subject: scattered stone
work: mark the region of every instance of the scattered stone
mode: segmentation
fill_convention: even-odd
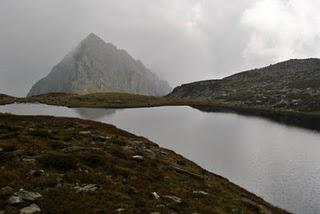
[[[144,159],[144,157],[139,155],[134,155],[136,156],[132,156],[132,158],[138,161],[143,161]]]
[[[73,188],[80,192],[93,192],[97,190],[98,188],[99,187],[95,184],[87,184],[89,185],[85,185],[81,187],[82,186],[76,186]]]
[[[176,203],[181,203],[182,201],[182,199],[176,196],[165,195],[164,197],[163,195],[163,197],[171,200],[175,202]]]
[[[101,148],[93,147],[83,147],[77,146],[74,146],[70,147],[62,149],[63,152],[68,153],[80,151],[91,150],[98,151],[102,151],[102,149]]]
[[[145,142],[141,141],[132,141],[132,143],[137,144],[143,144]]]
[[[163,204],[159,204],[155,206],[158,208],[163,208],[167,207]]]
[[[0,152],[3,152],[4,150],[4,149],[0,147]]]
[[[23,201],[20,197],[16,196],[12,196],[8,199],[8,203],[11,205],[19,204],[23,202]]]
[[[200,195],[208,195],[210,194],[204,191],[193,191],[193,194]]]
[[[22,161],[23,161],[30,164],[35,164],[36,163],[36,159],[30,158],[23,158]]]
[[[84,135],[90,135],[91,133],[91,131],[80,131],[79,134]]]
[[[41,212],[41,210],[39,206],[35,204],[32,204],[27,207],[23,208],[20,210],[20,214],[31,214],[39,212]]]
[[[157,159],[156,158],[156,153],[150,149],[146,149],[145,152],[147,156],[148,157],[153,160]]]
[[[9,186],[4,186],[6,187],[1,188],[0,194],[3,195],[8,195],[13,193],[14,191],[14,189]]]
[[[159,152],[163,155],[168,155],[168,152],[167,151],[163,151],[163,150]]]
[[[172,166],[170,167],[179,173],[189,175],[195,178],[202,179],[202,176],[198,174],[191,172],[188,171],[175,166]]]
[[[95,139],[93,140],[104,141],[111,139],[111,137],[109,136],[96,135],[92,135],[92,137]]]
[[[115,211],[119,212],[124,212],[126,210],[124,208],[120,208]]]
[[[44,170],[30,170],[27,174],[27,176],[32,177],[38,177],[44,175],[45,171],[44,173]]]
[[[62,188],[64,186],[60,183],[59,182],[56,186],[56,188]]]
[[[123,149],[125,151],[130,151],[134,149],[132,146],[126,145],[128,146],[124,146]]]
[[[71,146],[73,147],[69,147],[62,149],[63,152],[68,153],[79,151],[85,150],[87,148],[83,147],[77,146]]]
[[[156,192],[152,192],[153,197],[157,200],[161,199],[160,198],[160,197]]]
[[[34,192],[30,192],[23,189],[20,189],[19,191],[14,194],[14,195],[19,197],[24,200],[30,201],[34,201],[43,197],[42,196],[40,193]]]

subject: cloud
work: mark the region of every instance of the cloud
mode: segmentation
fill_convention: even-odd
[[[296,0],[259,0],[251,7],[245,10],[242,19],[242,23],[250,29],[250,39],[248,44],[243,53],[245,57],[248,61],[269,62],[289,59],[290,58],[299,58],[315,56],[319,56],[320,34],[320,13],[318,13],[320,6],[320,2],[316,0],[306,0],[302,1]]]
[[[141,60],[144,64],[161,77],[168,80],[173,87],[187,82],[223,77],[250,68],[264,65],[289,58],[320,56],[319,35],[320,25],[319,18],[320,2],[316,0],[239,0],[228,3],[223,0],[141,0],[137,1],[127,0],[71,0],[65,1],[43,0],[0,0],[0,92],[22,96],[26,94],[34,82],[48,74],[53,66],[57,63],[87,35],[92,32],[100,36],[107,42],[112,42],[120,48],[125,49],[134,57]]]

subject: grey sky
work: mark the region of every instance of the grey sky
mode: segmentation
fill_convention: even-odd
[[[214,0],[65,0],[0,0],[0,92],[24,97],[34,82],[48,74],[53,66],[57,63],[86,36],[93,31],[107,42],[113,43],[120,48],[125,49],[134,57],[140,60],[154,72],[174,86],[187,82],[222,77],[246,69],[265,65],[290,58],[320,57],[320,0],[240,0],[234,1]]]

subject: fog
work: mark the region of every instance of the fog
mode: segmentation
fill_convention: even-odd
[[[85,37],[92,32],[120,48],[125,49],[135,58],[141,60],[145,65],[162,78],[167,80],[174,87],[183,83],[206,79],[219,78],[247,69],[266,65],[291,58],[320,57],[320,2],[316,0],[241,0],[229,2],[218,0],[72,0],[65,1],[58,0],[0,0],[0,92],[18,96],[24,96],[35,82],[49,73],[52,67],[56,64]]]

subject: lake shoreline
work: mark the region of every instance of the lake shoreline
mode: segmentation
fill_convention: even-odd
[[[32,97],[18,98],[7,96],[0,96],[0,105],[16,103],[38,103],[56,106],[62,106],[70,108],[109,108],[113,109],[136,108],[147,108],[169,106],[189,106],[205,112],[230,112],[248,116],[255,116],[264,118],[284,124],[312,130],[320,131],[320,116],[319,112],[298,111],[287,109],[277,109],[254,106],[245,106],[237,104],[227,103],[220,101],[213,101],[206,99],[190,99],[182,98],[160,97],[145,96],[121,93],[103,93],[83,95],[56,93],[41,95]]]

